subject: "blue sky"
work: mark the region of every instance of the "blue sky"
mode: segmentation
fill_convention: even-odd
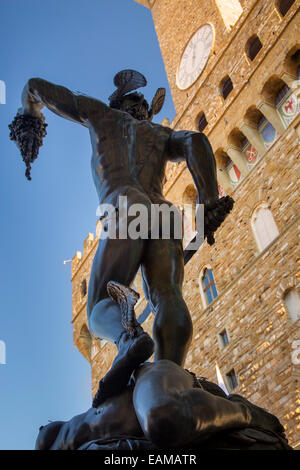
[[[15,144],[9,140],[8,124],[12,121],[20,104],[21,91],[30,77],[40,77],[106,101],[114,89],[112,81],[116,72],[125,68],[133,68],[145,74],[149,84],[144,90],[145,96],[150,102],[158,86],[167,88],[166,105],[154,121],[159,122],[165,117],[172,119],[175,113],[150,11],[131,0],[52,0],[45,2],[38,0],[0,0],[0,29],[0,77],[6,84],[6,104],[0,104],[1,202],[0,339],[6,343],[6,365],[0,364],[0,449],[33,449],[39,425],[47,424],[48,420],[67,419],[86,410],[91,404],[91,381],[89,364],[73,346],[70,264],[63,265],[63,261],[72,258],[77,250],[81,250],[83,241],[89,231],[95,230],[97,199],[90,172],[90,160],[91,150],[88,132],[84,127],[58,117],[44,109],[49,132],[32,171],[32,181],[28,182],[24,177],[25,168]]]

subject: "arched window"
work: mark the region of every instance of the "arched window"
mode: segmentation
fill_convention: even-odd
[[[82,299],[86,296],[87,292],[87,284],[86,279],[83,279],[80,286],[81,299]]]
[[[183,206],[182,210],[183,222],[183,242],[184,248],[189,244],[196,235],[195,226],[195,221],[197,198],[197,191],[194,184],[189,184],[185,189],[182,198],[182,202]]]
[[[295,288],[294,288],[287,290],[283,297],[283,300],[288,314],[292,323],[296,322],[300,317],[300,298]]]
[[[204,113],[205,112],[201,112],[198,117],[197,120],[197,127],[199,131],[199,132],[203,132],[206,127],[208,124],[207,119],[206,121],[206,117]]]
[[[230,30],[235,24],[237,22],[243,11],[243,9],[239,1],[237,0],[216,0],[216,4],[222,17],[224,23],[227,29]]]
[[[276,75],[272,75],[267,81],[264,85],[262,91],[262,98],[267,102],[271,104],[277,111],[274,110],[275,116],[273,117],[277,118],[277,112],[281,118],[284,128],[287,128],[292,121],[296,118],[300,110],[300,104],[296,94],[294,94],[292,89],[280,78]],[[290,63],[292,62],[290,58]]]
[[[246,44],[246,48],[245,48],[247,56],[252,62],[262,47],[262,44],[258,36],[256,35],[255,35],[248,39],[248,40]]]
[[[277,6],[278,10],[282,16],[285,16],[288,11],[295,2],[295,0],[278,0],[277,2]]]
[[[231,78],[228,76],[227,76],[221,81],[220,86],[220,91],[223,98],[225,100],[233,89],[233,86]]]
[[[218,295],[212,269],[210,268],[205,268],[202,275],[201,284],[201,292],[202,300],[204,304],[204,307],[206,307],[213,302],[213,301]]]
[[[228,179],[228,183],[231,185],[232,189],[236,189],[237,185],[243,180],[240,169],[237,166],[223,149],[217,149],[215,153],[215,156],[218,167],[222,170]]]
[[[240,161],[241,167],[246,167],[249,172],[253,167],[258,162],[261,157],[259,153],[255,147],[249,141],[242,132],[238,128],[234,128],[230,133],[228,137],[228,144],[234,147],[241,152],[240,158],[244,162]],[[228,152],[228,147],[227,150]]]
[[[264,143],[266,149],[269,149],[279,137],[279,133],[278,132],[270,122],[263,116],[259,121],[258,124],[258,131]]]
[[[83,324],[80,331],[79,340],[79,349],[82,354],[86,357],[86,359],[90,361],[91,357],[92,342],[92,338],[90,334],[89,330],[86,324]]]
[[[279,232],[271,211],[266,203],[264,203],[258,207],[255,211],[252,216],[251,223],[254,236],[258,247],[261,252],[279,235]]]

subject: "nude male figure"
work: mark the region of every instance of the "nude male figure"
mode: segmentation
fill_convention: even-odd
[[[100,204],[110,203],[118,210],[119,196],[127,196],[128,206],[137,203],[143,204],[150,212],[152,203],[158,204],[167,202],[162,195],[164,173],[167,162],[186,161],[198,192],[198,202],[205,205],[205,223],[204,232],[209,241],[213,233],[223,221],[232,206],[232,200],[219,199],[215,160],[209,141],[203,133],[174,130],[151,122],[147,101],[138,93],[124,94],[124,91],[138,88],[130,85],[130,75],[135,78],[135,71],[122,71],[117,76],[125,86],[112,95],[111,106],[91,97],[73,94],[70,90],[39,78],[30,79],[24,89],[22,97],[22,113],[42,118],[41,110],[44,106],[60,116],[76,122],[88,128],[92,146],[91,169]],[[141,328],[135,337],[130,336],[122,324],[121,311],[119,305],[111,300],[107,293],[107,283],[112,280],[128,286],[132,283],[140,266],[148,295],[155,317],[153,329],[153,337],[155,344],[155,360],[167,359],[183,366],[192,335],[192,320],[182,296],[182,287],[184,272],[182,241],[171,237],[170,239],[106,239],[100,241],[93,263],[88,290],[87,312],[90,331],[98,337],[114,342],[119,349],[111,371],[100,385],[100,391],[95,406],[108,396],[111,388],[124,388],[137,365],[149,358],[153,351],[153,341]]]

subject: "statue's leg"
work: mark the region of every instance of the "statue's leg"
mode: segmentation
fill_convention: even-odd
[[[212,394],[198,388],[193,388],[193,376],[171,361],[162,360],[155,363],[142,366],[136,373],[136,382],[133,401],[139,422],[147,438],[159,446],[178,446],[187,444],[196,439],[206,438],[220,431],[228,429],[240,429],[251,425],[251,414],[248,408],[242,403],[235,403],[229,400]]]
[[[139,267],[140,261],[144,247],[144,241],[139,239],[135,240],[129,238],[124,240],[118,239],[108,239],[100,241],[93,265],[90,279],[88,297],[88,314],[90,330],[97,336],[115,343],[118,348],[118,352],[109,371],[101,380],[99,384],[99,389],[94,398],[93,406],[97,407],[107,398],[120,392],[127,384],[134,369],[141,363],[147,360],[153,352],[153,342],[149,335],[143,331],[141,327],[137,327],[137,333],[133,338],[122,324],[122,316],[120,305],[108,296],[107,285],[109,281],[115,281],[128,287],[133,280]]]
[[[143,276],[155,314],[155,318],[153,326],[153,338],[155,342],[155,360],[166,359],[173,361],[180,365],[184,364],[185,359],[192,336],[192,321],[187,307],[182,295],[182,286],[184,275],[184,267],[183,252],[181,240],[167,239],[147,240],[144,255],[142,261],[142,270]]]
[[[124,331],[121,321],[121,311],[119,305],[110,298],[107,291],[107,283],[110,281],[115,281],[127,286],[131,284],[138,270],[144,247],[144,240],[133,240],[129,239],[110,239],[100,240],[94,259],[90,277],[88,293],[87,312],[90,330],[101,339],[105,339],[111,342],[116,342]]]

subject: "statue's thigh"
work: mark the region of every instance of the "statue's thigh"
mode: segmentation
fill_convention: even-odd
[[[106,288],[107,284],[110,280],[129,286],[136,274],[140,264],[144,245],[144,240],[132,240],[128,238],[124,240],[116,239],[110,239],[100,240],[98,246],[93,262],[89,283],[88,302],[90,308],[98,302],[108,296]]]
[[[184,274],[184,263],[182,243],[181,240],[167,239],[150,239],[146,241],[145,251],[142,260],[142,268],[143,278],[148,291],[152,296],[156,293],[164,292],[173,287],[181,287],[183,282]]]

